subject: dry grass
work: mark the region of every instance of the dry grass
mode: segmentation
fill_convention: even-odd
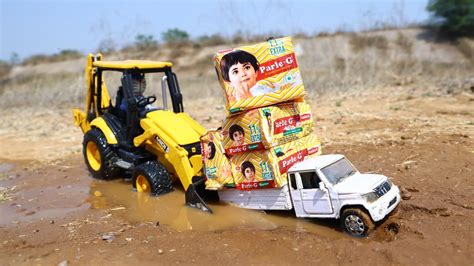
[[[388,41],[386,37],[385,36],[377,35],[373,36],[367,35],[352,34],[350,38],[350,44],[354,52],[357,53],[366,50],[366,49],[375,48],[382,52],[385,52],[388,48]]]
[[[470,61],[474,62],[474,39],[468,38],[461,38],[458,40],[457,47],[457,48],[465,57],[467,59]]]
[[[0,80],[2,80],[6,78],[9,74],[12,68],[12,65],[7,63],[3,61],[0,61]]]
[[[406,53],[409,55],[413,54],[412,53],[414,44],[412,40],[410,40],[407,36],[400,32],[398,32],[397,37],[395,41],[395,44],[399,47]]]
[[[56,54],[50,55],[34,55],[27,58],[23,61],[23,65],[36,65],[44,63],[58,62],[68,60],[80,58],[84,56],[83,54],[78,51],[74,50],[62,50],[62,51]]]
[[[27,106],[44,107],[48,107],[55,108],[59,106],[69,105],[71,103],[81,103],[81,107],[85,98],[85,80],[82,73],[56,73],[58,74],[24,76],[11,80],[5,84],[0,99],[0,104],[3,108]]]
[[[224,44],[229,43],[229,40],[223,37],[222,35],[218,34],[214,34],[209,36],[208,35],[200,36],[197,40],[197,44],[199,44],[201,46],[213,46],[220,45]]]

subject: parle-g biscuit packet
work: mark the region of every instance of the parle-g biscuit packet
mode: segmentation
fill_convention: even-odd
[[[313,131],[313,121],[310,106],[302,100],[298,101],[285,103],[260,108],[248,111],[244,113],[226,118],[223,123],[222,132],[224,150],[227,155],[231,156],[240,153],[266,149],[292,141],[308,135]]]
[[[221,51],[214,56],[215,66],[218,78],[225,95],[227,114],[232,115],[244,111],[302,98],[305,94],[304,88],[293,45],[292,41],[290,37],[283,37],[285,38],[272,39],[262,43]]]
[[[235,187],[242,190],[280,187],[287,184],[287,172],[289,168],[295,164],[308,158],[316,156],[321,154],[321,144],[319,138],[313,134],[294,141],[265,150],[256,151],[247,153],[237,154],[230,158]]]
[[[222,135],[220,134],[221,130],[212,130],[207,132],[200,138],[201,142],[201,147],[203,164],[204,168],[204,174],[206,175],[207,179],[205,183],[206,189],[211,190],[217,190],[222,189],[225,184],[230,184],[232,187],[234,183],[231,171],[230,161],[229,160],[224,153],[224,150],[222,144]]]

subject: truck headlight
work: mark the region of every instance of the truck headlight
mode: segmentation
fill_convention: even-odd
[[[363,194],[362,196],[367,202],[371,203],[375,201],[379,198],[377,194],[374,192],[369,192],[371,193]]]

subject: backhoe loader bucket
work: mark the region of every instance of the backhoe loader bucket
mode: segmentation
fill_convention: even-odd
[[[196,176],[193,179],[193,183],[189,185],[189,186],[185,194],[185,200],[187,205],[191,207],[196,208],[213,213],[207,204],[204,199],[216,200],[218,194],[212,191],[205,190],[205,181],[204,177]]]

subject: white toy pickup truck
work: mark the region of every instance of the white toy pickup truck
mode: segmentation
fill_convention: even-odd
[[[278,189],[270,189],[250,190],[246,191],[230,189],[218,192],[220,200],[244,208],[266,210],[287,210],[294,209],[297,217],[324,218],[339,218],[344,231],[353,236],[359,237],[368,235],[374,227],[374,222],[380,221],[394,210],[401,200],[399,188],[390,181],[386,176],[374,174],[362,174],[342,155],[322,155],[296,164],[288,170],[288,184]]]

